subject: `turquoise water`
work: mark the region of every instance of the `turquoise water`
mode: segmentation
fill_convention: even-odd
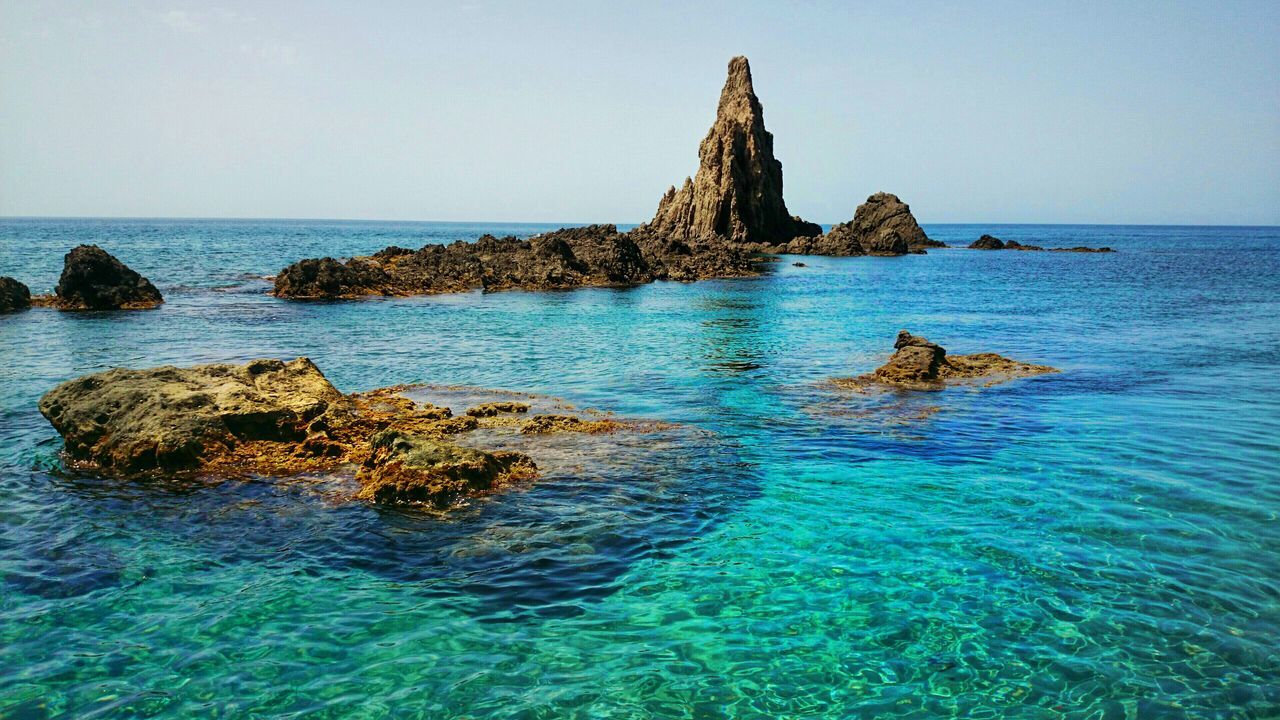
[[[942,250],[906,258],[787,258],[760,278],[554,293],[476,294],[295,305],[268,298],[266,276],[294,259],[509,232],[534,233],[543,226],[317,222],[0,220],[0,272],[48,292],[70,246],[95,241],[152,279],[168,299],[158,311],[76,315],[38,309],[0,319],[0,717],[842,718],[847,717],[1177,718],[1277,717],[1280,705],[1280,228],[927,226],[930,236],[964,245],[984,232],[1046,246],[1111,245],[1112,255]],[[346,392],[414,381],[526,390],[625,415],[684,423],[683,441],[647,448],[621,439],[612,465],[557,475],[443,518],[334,502],[326,481],[156,485],[104,482],[55,472],[59,440],[34,406],[55,383],[99,369],[308,355]],[[870,397],[844,395],[821,382],[876,367],[904,326],[959,352],[994,351],[1064,370],[980,391]]]

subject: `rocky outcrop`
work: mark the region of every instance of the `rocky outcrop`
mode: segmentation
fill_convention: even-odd
[[[716,119],[699,148],[700,167],[692,179],[687,178],[679,191],[673,186],[663,196],[649,228],[661,236],[679,240],[720,237],[739,243],[784,243],[795,237],[821,235],[821,227],[790,215],[783,198],[782,164],[773,156],[773,135],[765,129],[762,106],[754,92],[748,59],[740,56],[730,60],[727,78],[720,97]]]
[[[29,289],[26,285],[11,277],[0,277],[0,314],[25,309],[31,306],[31,297]]]
[[[474,289],[495,290],[522,289],[540,290],[639,284],[661,279],[690,280],[712,277],[736,277],[757,274],[748,251],[718,239],[678,240],[643,229],[621,234],[614,225],[595,225],[562,229],[524,240],[513,237],[497,238],[486,234],[473,243],[460,241],[447,245],[427,245],[416,251],[392,246],[370,257],[353,258],[344,263],[330,258],[303,260],[282,270],[275,279],[274,295],[289,299],[335,299],[374,295],[415,295],[465,291]]]
[[[1101,253],[1114,252],[1110,247],[1094,248],[1081,246],[1068,248],[1045,248],[1041,246],[1021,243],[1015,240],[1004,241],[988,234],[984,234],[980,238],[969,245],[968,249],[989,250],[1047,251],[1056,252],[1074,252]]]
[[[95,245],[80,245],[66,254],[61,278],[55,289],[56,297],[53,304],[62,310],[92,310],[143,309],[155,307],[163,302],[161,294],[149,281],[108,253]]]
[[[244,365],[215,364],[181,368],[169,366],[142,370],[117,369],[89,375],[59,385],[41,398],[38,408],[64,439],[64,461],[69,468],[108,477],[161,479],[174,475],[242,476],[247,475],[295,476],[303,473],[358,468],[353,475],[360,487],[353,497],[380,503],[423,503],[446,507],[467,496],[491,492],[512,480],[532,478],[538,469],[530,457],[510,450],[490,451],[460,445],[462,435],[484,427],[491,443],[499,431],[516,438],[564,432],[594,434],[641,428],[638,423],[595,417],[582,418],[566,414],[540,414],[526,421],[516,415],[529,411],[529,403],[502,400],[473,405],[466,415],[455,417],[449,408],[415,401],[403,395],[405,385],[349,395],[339,392],[307,358],[290,361],[256,360]]]
[[[397,430],[385,430],[371,439],[371,452],[356,475],[361,486],[357,498],[384,504],[417,503],[441,507],[451,505],[461,498],[484,494],[514,480],[531,479],[537,475],[536,465],[526,454],[510,451],[487,452]]]
[[[904,254],[908,251],[925,249],[931,247],[945,247],[944,243],[929,239],[910,211],[910,207],[894,194],[879,192],[868,197],[867,201],[857,208],[850,229],[853,235],[869,254],[891,255]]]
[[[1057,372],[1055,368],[1012,360],[993,353],[982,353],[970,355],[948,355],[945,348],[902,329],[898,335],[894,345],[895,351],[888,361],[872,373],[854,378],[836,380],[835,385],[856,388],[877,384],[902,389],[931,391],[940,390],[951,384],[972,383],[991,385],[1017,378]]]

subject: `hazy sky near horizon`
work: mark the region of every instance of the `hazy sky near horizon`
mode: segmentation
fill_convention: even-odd
[[[277,217],[638,223],[651,217],[662,191],[696,171],[698,144],[711,124],[728,59],[747,54],[785,178],[789,210],[819,223],[842,222],[873,191],[893,191],[910,204],[921,222],[1028,222],[1280,224],[1280,2],[1174,3],[834,3],[356,2],[0,2],[0,215]]]

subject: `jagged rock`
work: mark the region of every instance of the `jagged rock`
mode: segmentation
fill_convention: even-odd
[[[1002,240],[988,234],[984,234],[980,238],[969,245],[969,249],[992,250],[997,250],[1004,249],[1006,246]]]
[[[851,229],[853,235],[869,254],[903,254],[914,248],[945,247],[945,243],[929,239],[910,211],[909,206],[892,193],[878,192],[868,197],[867,201],[856,209]],[[902,243],[890,240],[890,231],[898,235]],[[883,251],[874,251],[872,247],[880,247]],[[906,249],[898,252],[905,245]]]
[[[1024,244],[1014,240],[1003,241],[988,234],[984,234],[980,238],[969,245],[969,249],[992,250],[1045,251],[1044,247],[1036,245]],[[1097,253],[1114,252],[1110,247],[1096,248],[1079,246],[1068,248],[1048,248],[1047,251],[1058,252],[1074,252]]]
[[[115,369],[86,376],[59,385],[41,398],[38,408],[65,440],[66,455],[110,474],[130,475],[155,470],[191,469],[245,441],[301,442],[308,436],[308,425],[345,399],[310,360],[301,358],[288,363],[277,360],[257,360],[242,366],[219,364],[180,368],[168,366],[144,370]]]
[[[536,475],[536,464],[523,453],[508,451],[487,452],[397,430],[386,430],[373,437],[369,456],[355,477],[361,485],[357,498],[385,504],[426,503],[438,506],[450,505],[462,497],[486,493],[511,480],[531,478]]]
[[[770,243],[785,242],[795,237],[821,235],[821,227],[790,215],[784,203],[782,165],[773,155],[773,136],[765,129],[762,106],[754,92],[748,59],[740,56],[730,60],[727,78],[720,97],[716,120],[699,147],[700,166],[693,179],[687,178],[679,191],[673,186],[663,195],[655,216],[647,226],[660,235],[682,240],[719,236],[741,243],[763,242]]]
[[[356,257],[344,264],[332,258],[327,257],[318,259],[306,259],[292,265],[278,273],[274,282],[276,296],[298,299],[345,298],[376,294],[392,294],[390,278],[382,268],[375,264]]]
[[[368,258],[354,258],[343,264],[331,259],[303,260],[282,270],[276,277],[274,295],[290,299],[332,299],[374,295],[411,295],[466,291],[478,288],[489,290],[526,289],[538,290],[648,283],[658,279],[693,280],[710,277],[735,277],[757,274],[748,252],[721,239],[678,240],[641,228],[622,234],[611,224],[562,229],[525,240],[486,235],[473,242],[428,245],[415,252],[392,246]]]
[[[31,304],[31,295],[28,287],[24,284],[11,277],[0,277],[0,313],[10,312],[28,308]]]
[[[894,344],[895,352],[886,363],[870,374],[848,379],[836,379],[835,385],[860,389],[869,384],[879,384],[909,390],[940,390],[950,384],[980,380],[986,386],[1017,378],[1057,372],[1055,368],[1012,360],[993,353],[982,353],[970,355],[948,355],[944,348],[922,337],[913,335],[905,330],[900,330]]]
[[[163,302],[161,294],[149,281],[108,253],[95,245],[80,245],[66,254],[61,278],[55,290],[56,295],[55,306],[64,310],[81,310],[142,309],[155,307]]]

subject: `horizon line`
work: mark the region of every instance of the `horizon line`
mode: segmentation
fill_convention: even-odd
[[[402,223],[474,225],[557,225],[561,227],[579,227],[596,224],[631,225],[638,226],[648,222],[602,221],[579,222],[524,220],[438,220],[383,218],[357,218],[285,216],[274,217],[226,216],[152,216],[110,215],[0,215],[0,220],[120,220],[247,222],[303,222]],[[985,225],[998,226],[1021,225],[1052,226],[1121,227],[1212,227],[1235,228],[1280,228],[1280,224],[1113,222],[1060,222],[998,221],[918,221],[920,225]],[[828,227],[847,221],[840,221],[835,223],[821,222],[816,224]]]

